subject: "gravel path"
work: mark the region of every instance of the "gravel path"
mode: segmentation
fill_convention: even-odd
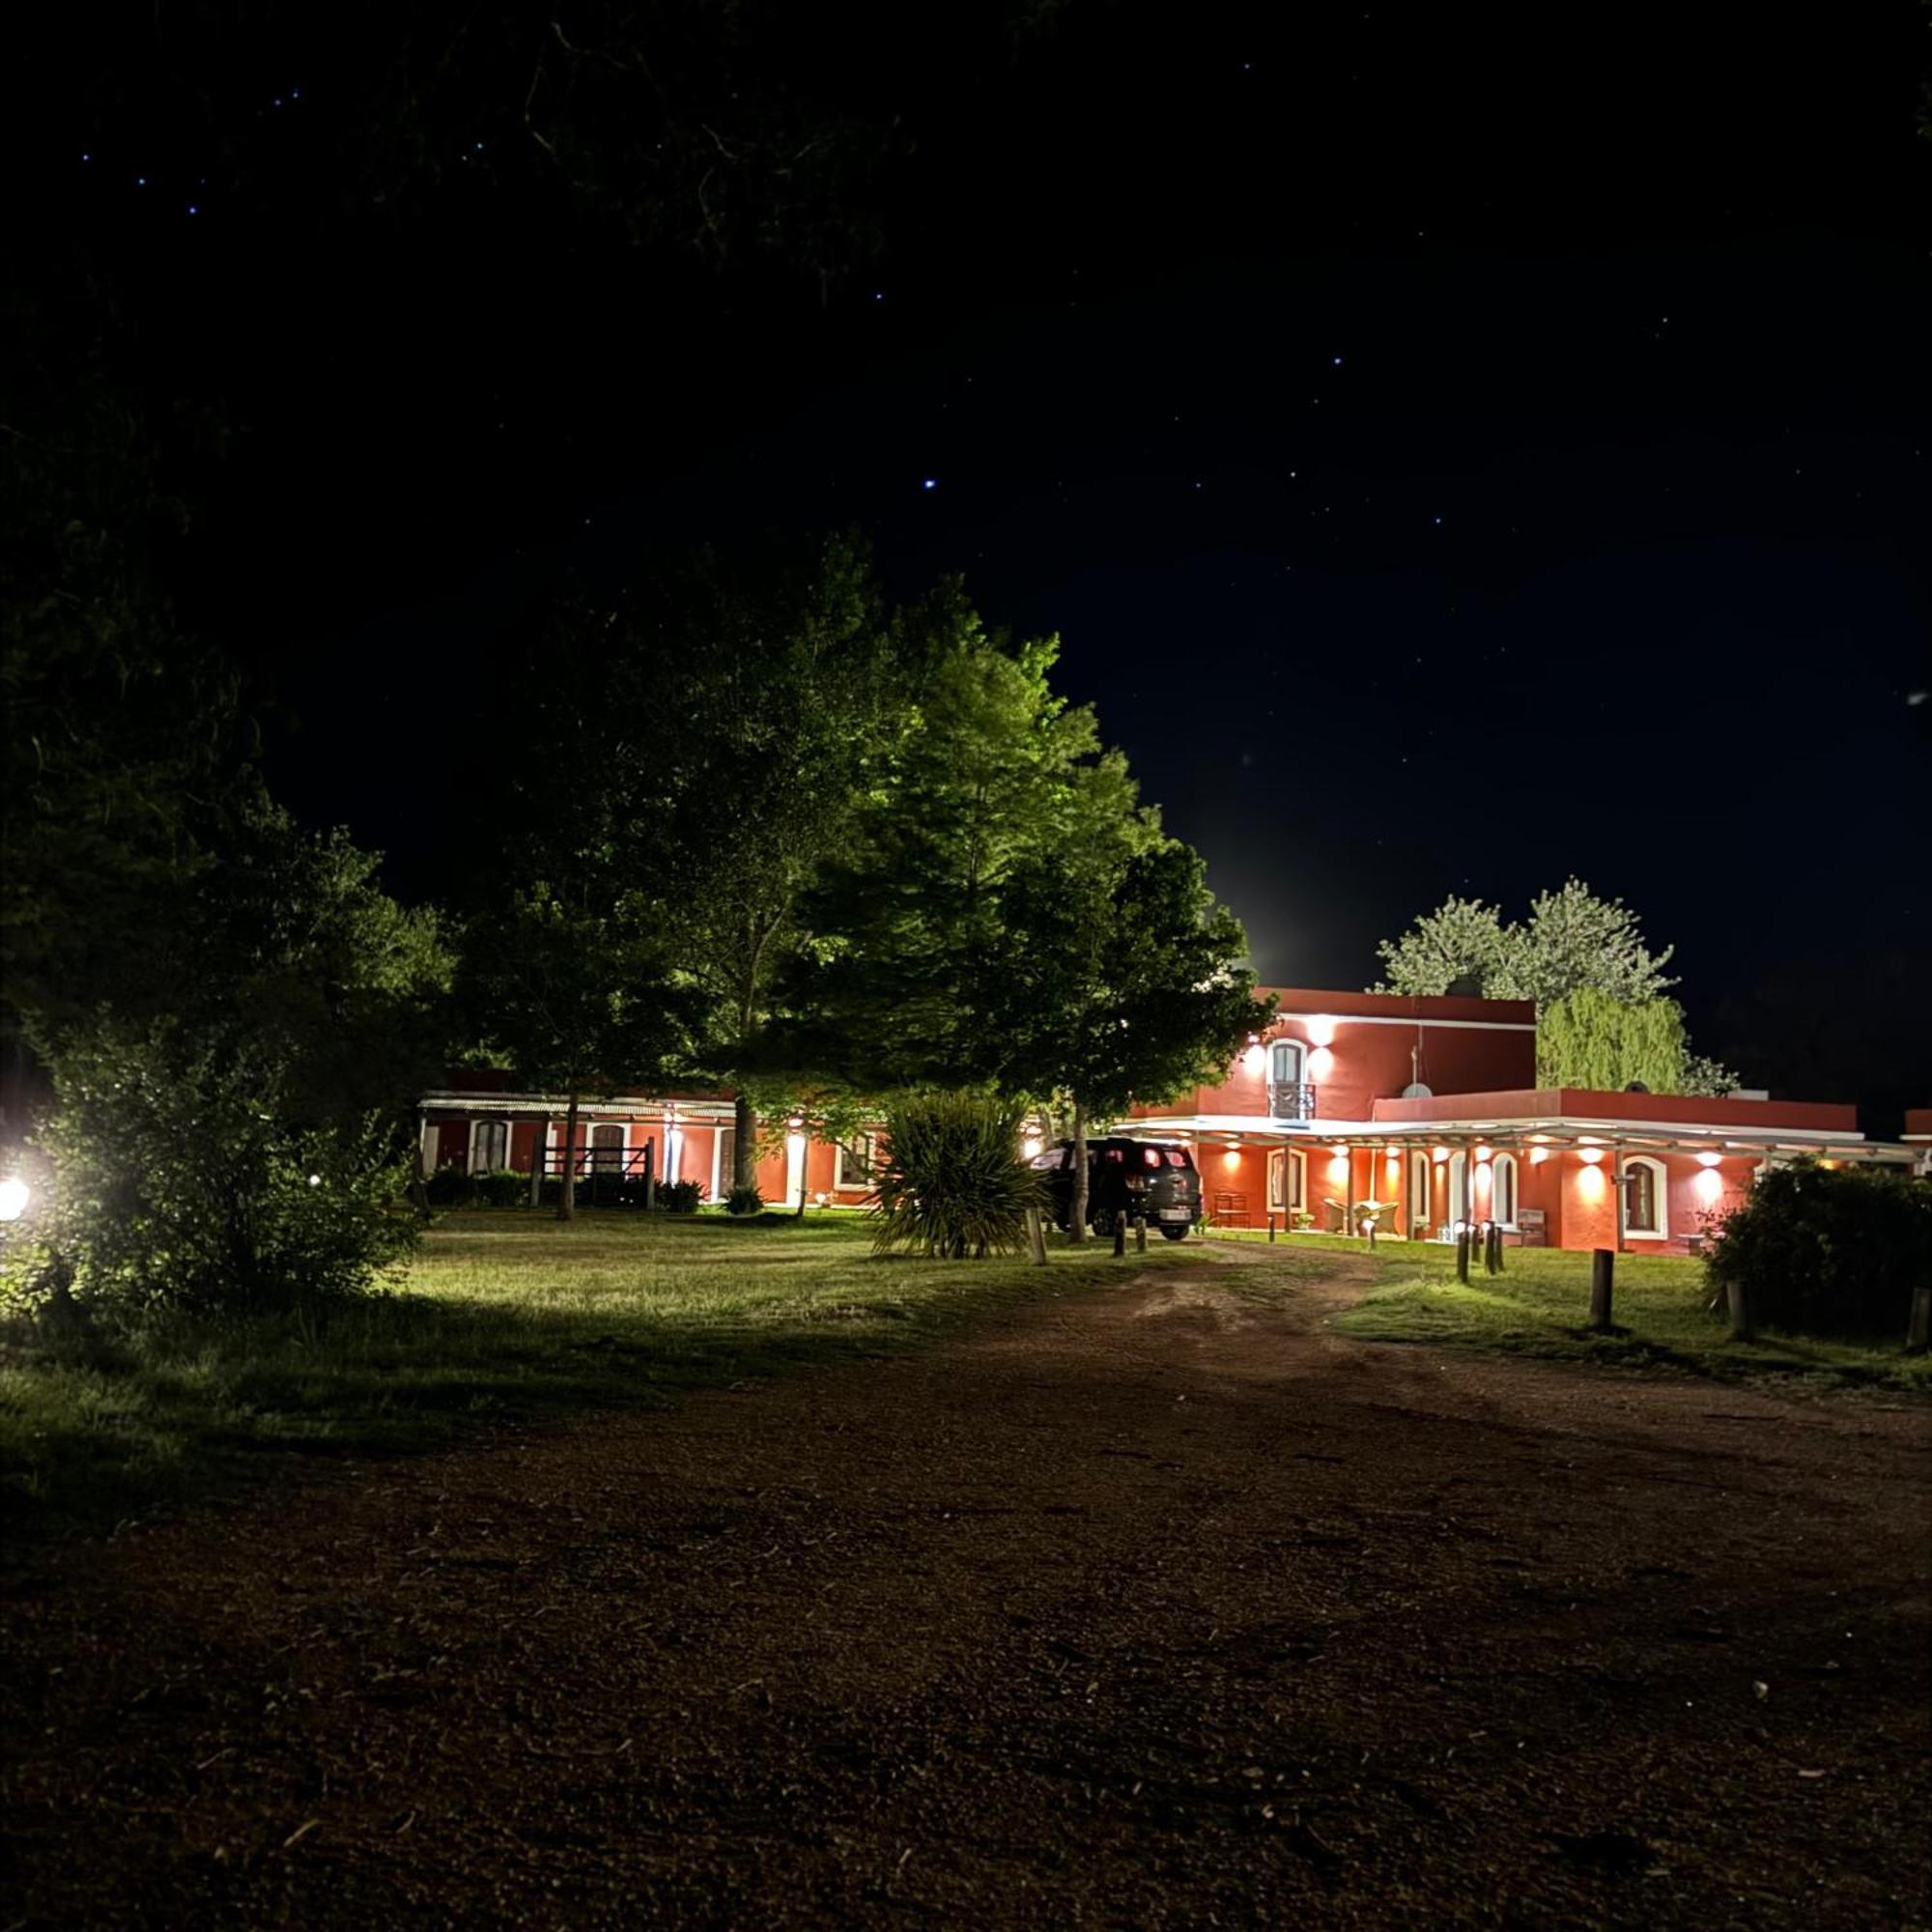
[[[1225,1924],[1926,1925],[1932,1527],[1926,1411],[1340,1342],[1321,1322],[1352,1283],[1264,1290],[1265,1265],[1206,1257],[1193,1268],[1037,1305],[948,1347],[384,1466],[60,1551],[11,1588],[0,1708],[7,1747],[8,1925]]]

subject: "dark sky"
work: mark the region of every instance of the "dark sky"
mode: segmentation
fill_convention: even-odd
[[[1932,668],[1927,639],[1927,142],[1915,140],[1917,9],[1859,9],[1788,41],[1761,9],[1521,14],[1492,10],[1073,4],[1014,43],[1001,8],[790,10],[776,65],[884,126],[902,150],[863,187],[884,242],[831,284],[753,257],[718,273],[580,218],[494,156],[521,130],[490,90],[416,133],[441,161],[436,185],[390,196],[365,132],[387,47],[308,10],[109,10],[53,47],[37,105],[26,232],[77,318],[111,293],[107,359],[141,394],[208,402],[231,432],[194,473],[197,528],[179,564],[185,610],[251,668],[276,714],[270,780],[302,811],[386,848],[398,889],[425,896],[490,844],[498,787],[474,753],[498,655],[560,574],[617,584],[640,544],[863,525],[895,592],[957,569],[990,621],[1065,636],[1064,672],[1245,921],[1264,978],[1352,986],[1375,977],[1374,942],[1453,891],[1521,906],[1574,870],[1675,944],[1699,1044],[1760,1046],[1779,1004],[1839,988],[1841,1087],[1932,1084],[1920,973],[1932,979]],[[371,18],[438,22],[402,3]]]

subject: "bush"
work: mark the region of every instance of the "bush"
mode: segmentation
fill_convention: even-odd
[[[525,1206],[529,1198],[530,1178],[528,1174],[507,1169],[483,1171],[473,1177],[473,1197],[479,1205],[492,1208],[513,1208]]]
[[[1771,1171],[1720,1226],[1706,1261],[1711,1281],[1721,1294],[1733,1281],[1743,1283],[1754,1320],[1766,1326],[1797,1334],[1852,1339],[1904,1337],[1915,1286],[1932,1279],[1932,1184],[1892,1171],[1860,1168],[1829,1170],[1808,1161]]]
[[[913,1250],[929,1256],[957,1259],[1018,1251],[1026,1244],[1026,1208],[1045,1206],[1041,1178],[1020,1157],[1018,1110],[973,1093],[910,1095],[887,1109],[884,1131],[885,1157],[876,1175],[873,1251]]]
[[[8,1241],[8,1274],[60,1284],[76,1300],[255,1313],[338,1297],[360,1291],[414,1243],[417,1221],[403,1206],[411,1170],[385,1127],[373,1119],[357,1130],[302,1128],[277,1117],[281,1094],[277,1069],[243,1042],[190,1043],[179,1028],[163,1021],[144,1030],[106,1022],[61,1054],[54,1070],[55,1107],[36,1138],[52,1175],[46,1205]]]
[[[683,1215],[695,1214],[698,1209],[702,1197],[702,1185],[695,1179],[682,1179],[675,1182],[661,1184],[657,1190],[658,1207],[668,1213]]]
[[[424,1187],[425,1196],[430,1206],[437,1208],[459,1208],[474,1206],[478,1195],[475,1182],[466,1170],[452,1165],[437,1168],[427,1179]]]
[[[726,1212],[734,1216],[751,1216],[758,1214],[762,1209],[764,1205],[756,1185],[749,1184],[734,1185],[728,1192],[725,1198]]]

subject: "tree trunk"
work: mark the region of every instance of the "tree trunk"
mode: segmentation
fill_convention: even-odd
[[[579,1095],[574,1091],[569,1094],[562,1147],[562,1168],[557,1219],[567,1221],[574,1218],[576,1202],[575,1193],[577,1134],[578,1124]]]
[[[536,1122],[532,1152],[532,1160],[528,1206],[533,1209],[541,1207],[541,1192],[546,1160],[549,1122],[545,1117]]]
[[[735,1098],[732,1187],[750,1187],[756,1184],[756,1156],[757,1116],[748,1097],[741,1092]]]
[[[1088,1236],[1089,1179],[1087,1123],[1084,1104],[1076,1094],[1073,1105],[1073,1179],[1067,1232],[1070,1242],[1083,1243]]]

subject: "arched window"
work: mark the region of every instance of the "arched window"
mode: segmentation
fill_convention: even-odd
[[[1268,1065],[1269,1115],[1276,1119],[1304,1120],[1312,1113],[1311,1095],[1305,1084],[1306,1050],[1301,1040],[1282,1038],[1270,1042]]]
[[[1427,1151],[1412,1151],[1409,1158],[1410,1192],[1408,1206],[1409,1233],[1426,1238],[1435,1229],[1432,1196],[1432,1164]]]
[[[1497,1153],[1492,1163],[1491,1197],[1491,1218],[1505,1228],[1514,1228],[1517,1221],[1518,1194],[1518,1170],[1515,1156],[1507,1153]]]
[[[1662,1162],[1646,1156],[1632,1156],[1625,1161],[1623,1186],[1623,1233],[1628,1236],[1639,1238],[1667,1238],[1667,1175]]]
[[[1299,1209],[1305,1205],[1305,1153],[1295,1150],[1275,1150],[1268,1157],[1268,1197],[1270,1212],[1289,1213]]]
[[[1446,1207],[1446,1218],[1453,1233],[1459,1228],[1472,1222],[1474,1218],[1473,1204],[1468,1185],[1469,1169],[1466,1151],[1453,1152],[1447,1165],[1448,1188]]]

